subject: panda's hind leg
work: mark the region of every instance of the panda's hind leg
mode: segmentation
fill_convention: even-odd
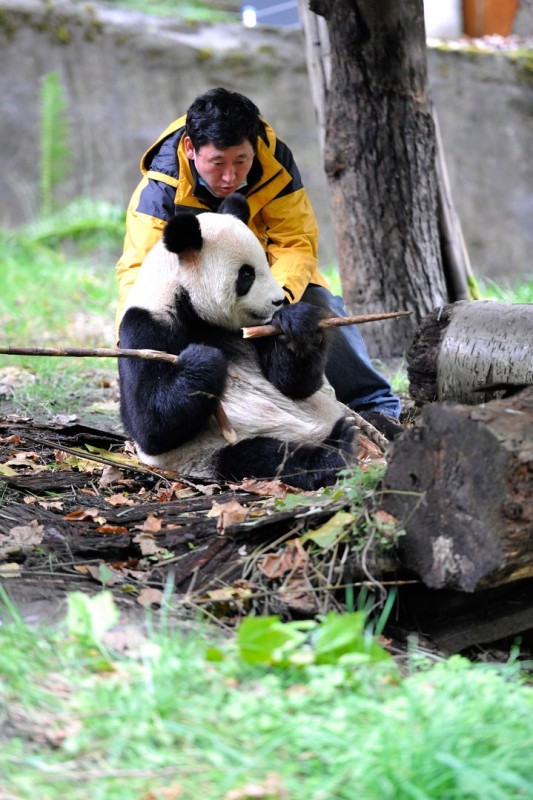
[[[221,449],[215,457],[215,470],[219,479],[239,481],[247,477],[259,479],[270,479],[277,478],[292,486],[306,490],[312,490],[335,483],[338,471],[354,461],[353,439],[357,430],[353,421],[342,419],[336,423],[327,439],[317,444],[290,444],[274,438],[258,437],[244,440],[234,445],[229,445]]]

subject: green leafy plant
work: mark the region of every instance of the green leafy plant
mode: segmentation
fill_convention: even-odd
[[[261,617],[248,617],[239,627],[236,640],[240,655],[246,663],[286,667],[293,667],[314,664],[366,663],[389,662],[393,666],[392,658],[378,643],[366,625],[366,613],[360,611],[339,615],[331,613],[320,621],[304,620],[283,623],[277,616]]]
[[[43,76],[40,92],[40,193],[41,213],[47,215],[54,209],[54,189],[67,175],[70,169],[72,160],[72,153],[69,146],[70,128],[70,122],[67,112],[67,104],[64,89],[60,83],[57,73],[51,72]]]

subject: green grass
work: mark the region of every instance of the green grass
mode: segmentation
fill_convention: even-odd
[[[459,656],[436,664],[413,658],[406,677],[401,680],[392,661],[366,664],[348,657],[332,663],[286,668],[251,666],[244,661],[234,640],[218,641],[212,629],[196,624],[187,631],[162,628],[131,642],[130,655],[122,657],[108,646],[69,630],[31,629],[19,621],[5,621],[0,631],[0,707],[4,722],[0,742],[0,796],[28,799],[121,800],[175,797],[185,800],[246,800],[253,797],[299,800],[414,800],[507,800],[533,797],[531,750],[533,743],[533,692],[521,682],[515,665],[501,668],[470,664]],[[212,661],[213,644],[220,645]]]
[[[493,300],[503,302],[517,303],[524,304],[533,303],[533,277],[527,276],[523,281],[515,281],[515,284],[505,283],[497,283],[490,279],[482,279],[478,281],[481,297],[484,300]]]
[[[0,295],[1,346],[44,347],[105,347],[114,345],[114,312],[117,294],[114,264],[120,253],[124,228],[123,215],[117,208],[106,203],[80,200],[59,212],[15,231],[0,233],[0,246],[2,250],[2,291]],[[75,410],[88,381],[93,381],[96,393],[104,375],[116,371],[116,362],[112,359],[70,359],[21,356],[0,356],[0,375],[5,369],[13,385],[13,399],[23,412],[40,408],[47,412]]]

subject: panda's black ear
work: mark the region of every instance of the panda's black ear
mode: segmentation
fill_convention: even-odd
[[[233,193],[223,200],[218,209],[218,213],[230,214],[236,217],[247,225],[250,217],[250,210],[246,199],[241,193]]]
[[[163,234],[163,239],[166,249],[178,255],[186,251],[198,251],[202,248],[203,240],[200,225],[197,216],[191,213],[179,213],[169,220]]]

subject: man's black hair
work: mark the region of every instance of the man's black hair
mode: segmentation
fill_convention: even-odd
[[[196,151],[206,144],[212,144],[220,150],[239,145],[248,140],[255,150],[261,124],[259,117],[260,112],[256,106],[250,99],[239,93],[230,91],[219,87],[208,91],[196,98],[187,110],[186,133],[190,138]]]

